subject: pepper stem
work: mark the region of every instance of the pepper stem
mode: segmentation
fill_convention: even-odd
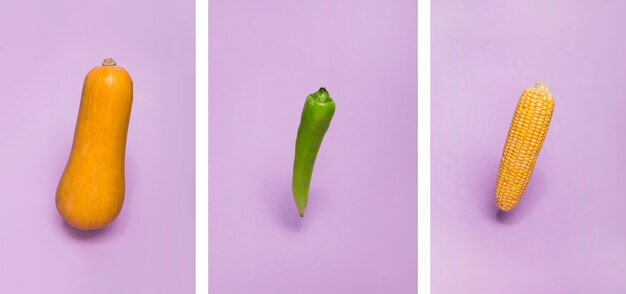
[[[323,87],[321,87],[318,91],[310,95],[315,101],[321,102],[323,103],[324,102],[331,101],[332,100],[327,90]]]

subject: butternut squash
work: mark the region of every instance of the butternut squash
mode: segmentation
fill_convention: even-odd
[[[85,77],[71,152],[56,192],[56,206],[60,215],[69,225],[82,230],[96,230],[107,226],[118,216],[123,204],[125,193],[125,152],[133,95],[133,85],[130,75],[112,59],[106,58],[101,66],[93,68]]]

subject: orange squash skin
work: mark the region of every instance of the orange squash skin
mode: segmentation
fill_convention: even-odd
[[[56,194],[56,206],[59,213],[69,225],[82,230],[96,230],[107,226],[118,216],[123,204],[125,193],[125,152],[133,95],[133,84],[130,76],[123,68],[116,65],[112,59],[106,59],[102,66],[95,67],[87,75],[84,82],[80,106],[70,156],[59,183]]]

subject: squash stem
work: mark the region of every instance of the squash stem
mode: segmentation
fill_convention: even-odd
[[[116,66],[116,61],[112,58],[105,58],[102,64],[102,66]]]

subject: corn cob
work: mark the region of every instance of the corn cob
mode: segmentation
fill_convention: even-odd
[[[522,94],[518,103],[510,126],[499,169],[496,187],[496,205],[505,212],[510,210],[516,206],[520,200],[528,183],[549,127],[554,107],[554,100],[547,83],[539,82],[533,87],[527,88]]]

